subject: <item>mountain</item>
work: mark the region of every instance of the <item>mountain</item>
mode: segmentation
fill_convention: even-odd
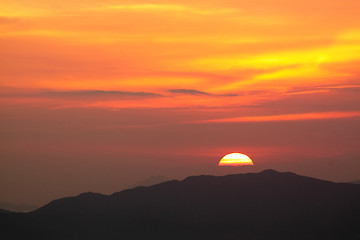
[[[8,214],[13,213],[9,211],[4,209],[0,209],[0,214]]]
[[[248,240],[271,239],[317,239],[360,239],[360,185],[332,182],[301,176],[288,172],[278,172],[274,170],[266,170],[259,173],[240,174],[224,176],[193,176],[180,181],[174,180],[147,187],[138,187],[115,193],[109,196],[95,193],[85,193],[78,196],[55,200],[31,213],[0,214],[0,239],[148,239],[241,239]]]
[[[360,180],[355,181],[350,182],[348,183],[355,184],[360,184]]]
[[[27,212],[32,211],[38,208],[37,206],[29,204],[23,204],[5,203],[0,203],[0,209],[2,209],[15,212]]]
[[[167,181],[169,181],[169,179],[163,176],[159,175],[155,176],[153,176],[138,182],[130,186],[130,188],[138,187],[139,186],[149,186],[161,183]]]

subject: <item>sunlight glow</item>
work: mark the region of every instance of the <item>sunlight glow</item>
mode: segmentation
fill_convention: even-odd
[[[221,160],[218,165],[221,166],[237,166],[250,165],[254,165],[252,161],[247,155],[238,153],[232,153],[224,156]]]

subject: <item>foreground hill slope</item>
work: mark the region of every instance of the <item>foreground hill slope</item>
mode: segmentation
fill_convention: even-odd
[[[297,175],[289,172],[280,173],[271,169],[258,173],[241,174],[224,176],[201,176],[189,177],[181,181],[174,180],[147,187],[139,187],[122,191],[109,196],[95,193],[85,193],[78,196],[56,200],[33,212],[25,214],[1,214],[1,239],[161,239],[349,239],[360,239],[360,186],[353,184],[335,183]]]

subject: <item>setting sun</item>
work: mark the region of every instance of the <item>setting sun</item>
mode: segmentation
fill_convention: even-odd
[[[232,153],[224,156],[221,160],[218,165],[221,166],[237,166],[250,165],[254,165],[252,161],[247,155],[238,153]]]

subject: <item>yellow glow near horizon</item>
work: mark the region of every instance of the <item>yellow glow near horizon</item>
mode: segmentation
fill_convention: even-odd
[[[221,160],[218,165],[221,166],[237,166],[250,165],[254,165],[252,161],[247,155],[238,153],[232,153],[224,156]]]

